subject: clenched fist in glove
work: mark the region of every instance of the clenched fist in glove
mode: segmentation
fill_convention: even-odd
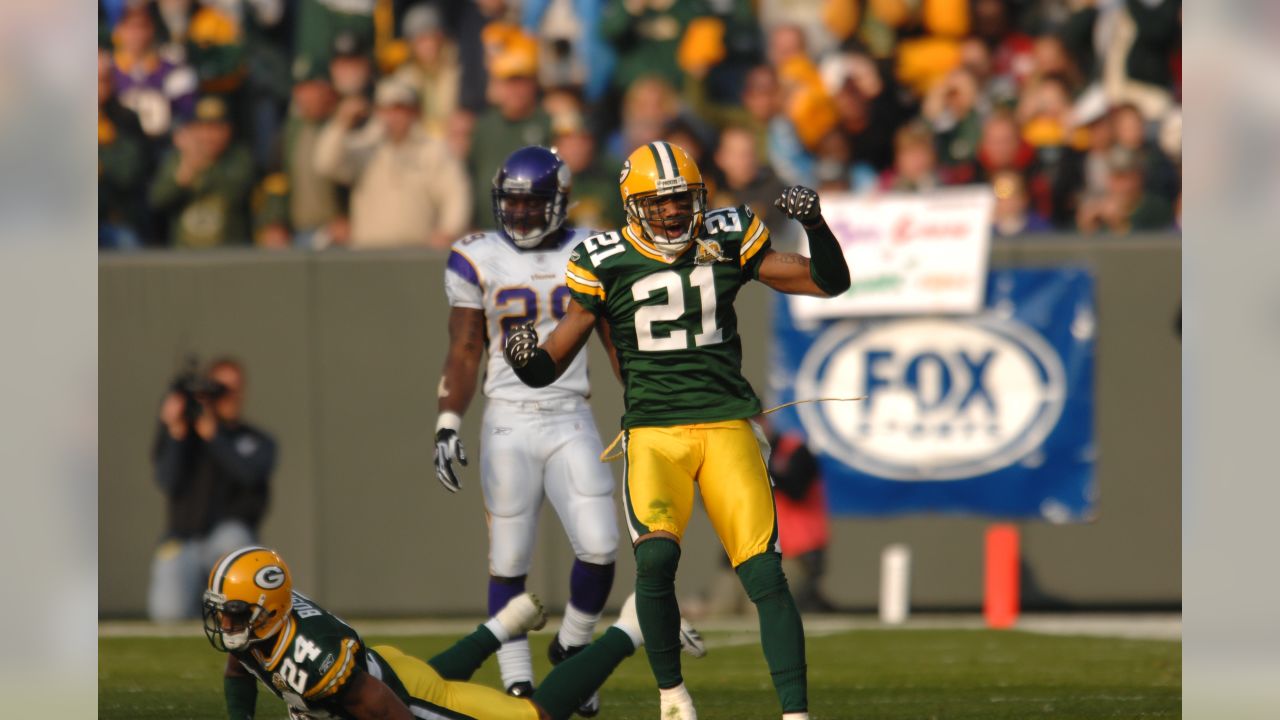
[[[793,186],[785,189],[775,202],[775,206],[790,218],[800,221],[803,225],[810,226],[816,224],[821,218],[821,210],[818,195],[814,190],[803,186]]]
[[[532,321],[518,326],[511,330],[504,346],[504,357],[507,363],[515,370],[519,370],[525,367],[533,356],[539,342],[539,338]]]

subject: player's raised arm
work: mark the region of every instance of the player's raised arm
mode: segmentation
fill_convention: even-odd
[[[784,253],[768,250],[759,267],[758,278],[764,284],[780,292],[828,297],[841,294],[850,288],[850,273],[840,245],[822,217],[817,193],[805,186],[788,187],[774,204],[788,216],[801,222],[809,241],[810,258],[794,253]]]
[[[520,380],[531,387],[544,387],[554,382],[567,368],[585,344],[597,322],[597,316],[585,308],[574,299],[568,303],[566,314],[558,323],[541,347],[538,346],[538,336],[532,322],[519,326],[509,333],[504,349],[504,357]]]
[[[438,416],[435,440],[436,446],[434,458],[437,478],[450,492],[457,492],[461,487],[452,465],[455,460],[466,466],[467,462],[465,452],[458,434],[462,418],[475,392],[479,367],[484,358],[485,342],[485,321],[483,309],[454,306],[450,310],[448,325],[449,347],[438,389]]]

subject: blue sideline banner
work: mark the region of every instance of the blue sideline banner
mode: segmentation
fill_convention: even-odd
[[[865,397],[853,402],[829,401],[801,403],[772,413],[768,418],[777,430],[803,432],[820,458],[832,513],[870,516],[931,512],[970,513],[1003,518],[1042,518],[1056,523],[1089,520],[1095,507],[1094,372],[1095,313],[1093,277],[1085,269],[1004,269],[989,273],[985,308],[977,315],[795,321],[788,298],[778,297],[770,387],[775,404],[819,398]]]

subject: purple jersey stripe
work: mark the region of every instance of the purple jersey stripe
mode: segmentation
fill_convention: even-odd
[[[475,267],[466,257],[455,250],[451,252],[447,262],[447,270],[452,271],[460,277],[475,286],[480,287],[480,282],[478,274]]]

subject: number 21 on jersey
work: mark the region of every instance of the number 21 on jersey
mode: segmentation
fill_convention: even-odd
[[[665,290],[667,299],[663,304],[643,306],[636,311],[634,321],[637,338],[637,346],[640,351],[649,352],[680,350],[691,347],[686,329],[675,329],[664,335],[654,334],[653,323],[680,320],[686,313],[683,278],[675,271],[665,271],[646,276],[632,285],[632,297],[637,302],[642,302],[658,291]],[[692,348],[724,342],[722,329],[717,326],[716,312],[717,306],[713,268],[707,264],[695,268],[688,276],[689,288],[698,292],[701,306],[701,330],[692,336]]]

